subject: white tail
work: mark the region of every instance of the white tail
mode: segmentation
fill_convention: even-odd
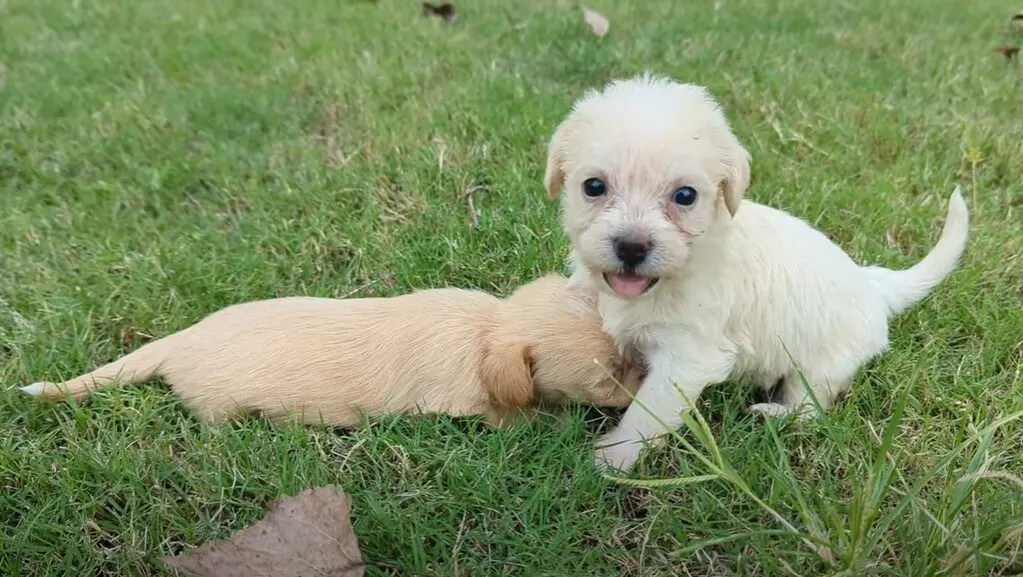
[[[117,360],[88,373],[62,383],[37,382],[20,388],[21,391],[32,396],[52,400],[60,400],[68,396],[80,401],[92,391],[100,391],[119,386],[147,381],[157,376],[161,365],[166,358],[170,348],[177,345],[171,341],[178,335],[175,334],[148,344],[133,352]]]
[[[968,211],[958,185],[950,197],[944,228],[936,245],[923,259],[911,268],[903,270],[892,270],[877,266],[865,267],[876,285],[884,296],[892,313],[896,314],[925,297],[933,288],[954,270],[965,247],[968,235]]]

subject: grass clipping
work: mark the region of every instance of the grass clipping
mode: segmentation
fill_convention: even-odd
[[[284,497],[270,504],[268,515],[260,521],[235,533],[228,540],[209,542],[194,550],[174,557],[163,557],[162,561],[184,573],[198,577],[293,577],[313,575],[330,575],[334,577],[362,577],[364,571],[356,538],[350,522],[351,499],[337,486],[329,486],[305,490],[292,497]]]

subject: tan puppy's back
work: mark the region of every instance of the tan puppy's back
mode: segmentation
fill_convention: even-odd
[[[374,414],[419,409],[460,415],[483,412],[484,393],[477,372],[487,319],[497,302],[492,296],[456,289],[438,289],[396,297],[341,300],[298,297],[231,307],[210,318],[215,323],[203,328],[199,342],[187,344],[163,369],[181,384],[177,390],[185,399],[201,395],[203,409],[232,411],[235,405],[272,416],[300,413],[308,420],[355,424],[361,410]],[[242,389],[235,386],[238,381],[250,383]],[[470,390],[455,384],[464,382]]]
[[[63,388],[78,399],[95,389],[162,376],[201,418],[215,420],[235,415],[239,411],[257,411],[269,417],[296,415],[306,422],[327,422],[340,426],[356,425],[362,410],[374,414],[420,410],[458,415],[487,414],[491,399],[480,381],[479,368],[498,299],[483,293],[459,289],[435,289],[397,297],[340,300],[308,297],[292,297],[233,305],[208,316],[194,326],[150,344],[129,355],[62,385],[44,384],[43,397],[63,397]]]

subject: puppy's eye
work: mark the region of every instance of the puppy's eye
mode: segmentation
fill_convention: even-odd
[[[589,178],[583,182],[583,190],[586,195],[593,198],[601,196],[606,193],[606,185],[600,178]]]
[[[697,195],[697,191],[691,187],[686,186],[678,189],[674,192],[672,199],[675,204],[686,206],[692,205],[696,201]]]

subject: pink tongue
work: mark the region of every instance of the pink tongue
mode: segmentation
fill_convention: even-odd
[[[642,295],[647,287],[650,281],[649,277],[631,274],[607,274],[607,280],[610,287],[617,295],[628,297],[634,297]]]

